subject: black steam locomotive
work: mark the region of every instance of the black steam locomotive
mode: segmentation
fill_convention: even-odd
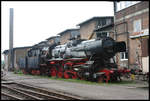
[[[114,81],[120,79],[120,73],[117,69],[117,66],[113,58],[114,57],[116,53],[125,51],[126,50],[126,46],[125,42],[117,42],[111,38],[109,37],[100,37],[96,39],[86,40],[80,39],[80,37],[76,36],[64,45],[60,45],[58,41],[58,43],[48,44],[44,44],[40,46],[37,45],[33,46],[33,48],[28,51],[28,54],[25,59],[20,59],[20,67],[23,71],[24,73],[28,73],[42,75],[55,76],[60,78],[64,78],[68,79],[69,78],[75,79],[79,79],[102,82],[105,81],[105,82]]]

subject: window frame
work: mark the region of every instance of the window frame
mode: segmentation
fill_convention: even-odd
[[[120,52],[120,59],[121,61],[125,61],[128,60],[128,51],[125,52]],[[123,57],[125,58],[122,58],[122,53],[123,53]],[[127,52],[127,56],[126,58],[126,54]]]
[[[107,33],[106,37],[109,37],[110,35],[111,34],[107,31],[104,33]],[[96,37],[100,37],[98,35],[103,33],[105,32],[100,32],[102,33],[98,33],[97,32]]]
[[[138,3],[142,1],[119,1],[121,2],[117,2],[116,6],[117,5],[116,13],[117,12],[118,12],[129,7]]]
[[[140,32],[142,29],[142,23],[141,19],[137,19],[139,20],[134,20],[133,23],[133,32]],[[137,23],[139,23],[138,27],[139,25],[139,28],[137,28],[137,27]],[[140,30],[137,30],[138,29]]]

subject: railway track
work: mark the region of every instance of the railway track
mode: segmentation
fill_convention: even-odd
[[[9,99],[14,100],[24,100],[21,98],[19,98],[15,96],[2,92],[1,93],[1,100],[11,100]]]
[[[1,95],[2,99],[20,100],[81,100],[84,98],[77,97],[72,95],[66,94],[60,92],[52,91],[41,88],[26,84],[24,84],[16,82],[12,82],[2,81],[1,90],[2,88],[1,92],[2,91]]]

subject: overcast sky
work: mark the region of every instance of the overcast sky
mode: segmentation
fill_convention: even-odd
[[[55,1],[47,2],[33,2],[25,1],[27,2],[19,1],[11,1],[13,2],[2,1],[1,4],[1,27],[2,31],[1,32],[1,52],[2,52],[7,49],[9,49],[9,8],[14,8],[14,47],[18,47],[31,46],[45,40],[46,39],[59,33],[67,29],[73,28],[77,28],[77,26],[76,25],[82,22],[95,16],[113,16],[113,2],[95,1],[94,2],[90,1],[83,2],[79,1],[74,1],[68,2],[70,1],[65,1],[59,2],[61,1],[53,2]]]

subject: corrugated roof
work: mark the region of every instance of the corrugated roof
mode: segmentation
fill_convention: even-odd
[[[54,39],[52,38],[60,37],[58,34],[57,36],[53,36],[46,39],[47,40]]]
[[[18,47],[12,49],[14,50],[19,49],[32,48],[32,46],[26,46],[24,47]],[[9,51],[10,50],[5,50],[4,49],[3,54],[7,54]]]
[[[105,25],[101,27],[94,30],[95,31],[99,31],[104,30],[104,29],[109,27],[113,27],[114,25],[112,22],[111,24]]]
[[[77,28],[72,29],[74,28],[71,29],[67,29],[60,33],[58,33],[58,35],[62,35],[67,32],[70,31],[80,30]]]
[[[48,41],[42,41],[37,44],[47,43],[46,42]]]
[[[81,26],[81,25],[93,20],[104,18],[112,18],[114,16],[96,16],[98,17],[93,17],[87,20],[82,22],[83,23],[77,24],[77,26]]]

